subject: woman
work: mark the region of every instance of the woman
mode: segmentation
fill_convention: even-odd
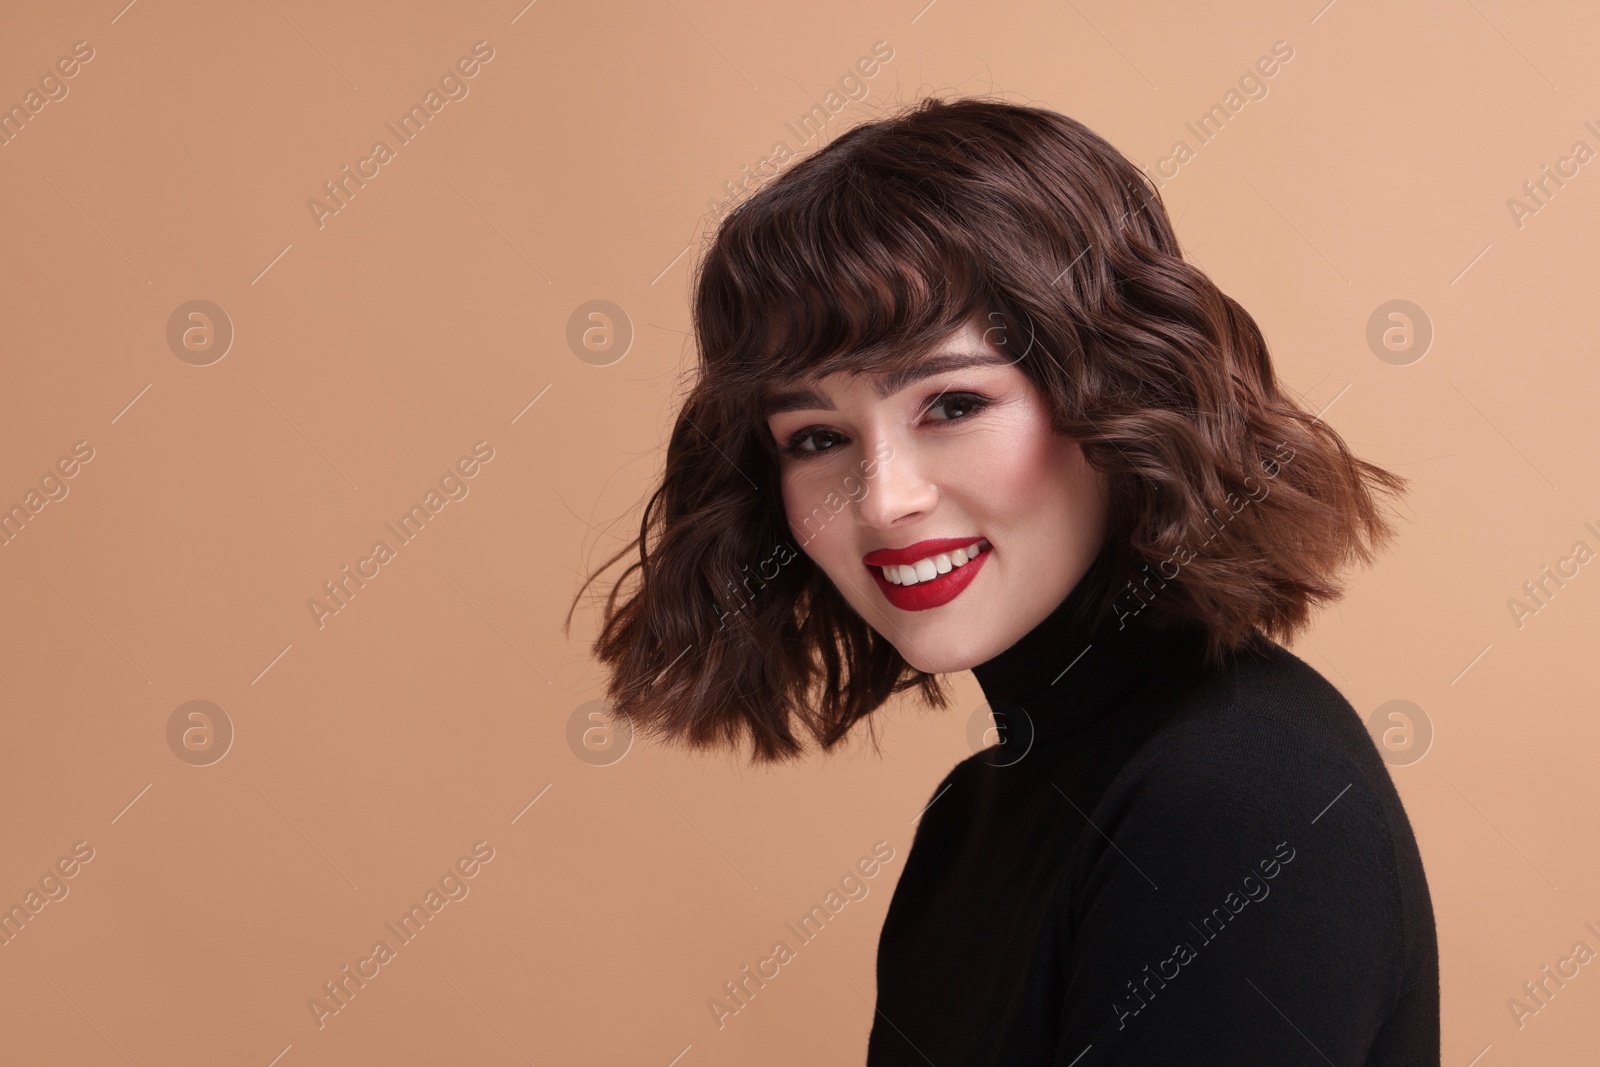
[[[750,742],[755,760],[793,759],[807,734],[829,751],[897,691],[948,706],[937,675],[973,669],[1003,738],[957,765],[928,799],[882,930],[868,1064],[1438,1064],[1438,946],[1417,842],[1385,767],[1354,709],[1319,673],[1281,646],[1342,591],[1337,572],[1350,561],[1370,562],[1394,532],[1376,497],[1403,492],[1404,479],[1352,455],[1334,430],[1282,393],[1254,320],[1184,258],[1157,193],[1137,168],[1080,123],[1049,110],[985,100],[929,101],[842,135],[765,186],[723,221],[695,280],[694,319],[702,367],[669,441],[663,480],[645,508],[635,560],[610,592],[595,654],[612,669],[607,696],[638,728],[697,747]]]

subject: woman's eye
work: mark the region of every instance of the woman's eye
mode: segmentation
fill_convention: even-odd
[[[946,412],[947,417],[936,421],[955,421],[968,417],[987,406],[987,399],[972,393],[947,393],[939,396],[926,408],[925,412],[940,410]],[[961,412],[952,416],[952,411]]]
[[[791,437],[788,444],[781,449],[782,454],[804,458],[814,456],[838,446],[836,441],[826,445],[817,443],[819,438],[825,443],[839,436],[833,432],[816,428],[809,428],[798,432]],[[814,447],[807,447],[807,442],[811,442]]]

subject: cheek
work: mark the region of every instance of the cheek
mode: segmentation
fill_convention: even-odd
[[[838,475],[813,474],[808,470],[791,468],[782,472],[782,495],[789,531],[797,547],[815,563],[830,574],[843,573],[854,558],[854,538],[851,533],[850,499],[838,490]]]
[[[1059,567],[1073,565],[1075,560],[1061,551],[1064,542],[1079,551],[1096,538],[1101,507],[1096,479],[1076,443],[1052,432],[1042,414],[1018,422],[1009,433],[986,441],[968,457],[960,476],[968,499],[976,502],[973,519],[990,526],[997,536],[1010,538],[1004,549],[1044,581]]]
[[[845,524],[837,492],[830,495],[827,479],[809,476],[806,471],[791,468],[782,475],[782,493],[786,519],[798,547],[815,561],[824,566],[831,564],[829,546],[840,543]]]
[[[1047,499],[1053,498],[1070,467],[1065,449],[1070,443],[1041,429],[1030,419],[1009,427],[1004,432],[975,439],[953,474],[975,498],[983,501],[989,518],[1005,520],[1011,517],[1038,515]]]
[[[785,516],[791,528],[799,530],[805,516],[806,508],[802,502],[808,498],[802,479],[786,471],[781,477],[782,494]]]
[[[1059,452],[1044,441],[1030,436],[998,456],[990,463],[986,483],[994,486],[996,497],[1006,502],[1020,504],[1030,499],[1037,501],[1059,477],[1060,467]]]

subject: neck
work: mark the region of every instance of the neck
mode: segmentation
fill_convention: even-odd
[[[972,670],[992,711],[1006,705],[1023,708],[1040,735],[1072,733],[1113,709],[1164,667],[1183,661],[1198,665],[1205,637],[1202,627],[1193,623],[1158,624],[1148,612],[1096,621],[1087,616],[1087,589],[1082,582],[1044,619],[1010,647]]]

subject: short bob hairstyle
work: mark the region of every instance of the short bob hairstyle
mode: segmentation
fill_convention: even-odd
[[[1354,558],[1368,564],[1395,532],[1374,494],[1402,494],[1406,480],[1352,454],[1336,432],[1281,391],[1262,334],[1248,313],[1184,258],[1161,199],[1144,174],[1085,125],[1049,109],[976,98],[926,99],[849,130],[763,186],[722,220],[695,276],[692,304],[699,369],[669,439],[662,480],[644,508],[638,537],[588,576],[579,591],[636,547],[638,556],[610,589],[593,653],[610,668],[607,701],[646,734],[701,750],[750,740],[755,763],[779,762],[803,755],[795,724],[829,750],[893,694],[912,687],[935,709],[949,705],[937,675],[915,669],[850,606],[821,569],[793,545],[763,401],[769,392],[838,371],[877,374],[908,364],[971,321],[1011,354],[1048,402],[1055,430],[1074,439],[1111,488],[1106,541],[1080,584],[1081,622],[1098,628],[1144,606],[1152,625],[1201,624],[1212,663],[1259,634],[1285,640],[1307,625],[1313,606],[1343,594],[1336,572]],[[845,484],[817,519],[846,508],[853,487]]]

